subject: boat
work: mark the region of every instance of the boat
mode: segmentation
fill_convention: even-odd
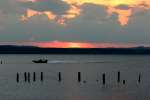
[[[38,60],[32,60],[32,62],[37,63],[48,63],[48,60],[46,59],[40,59]]]

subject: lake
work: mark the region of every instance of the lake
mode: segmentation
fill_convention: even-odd
[[[0,98],[3,100],[149,100],[150,98],[150,56],[146,55],[0,55],[0,59],[4,62],[0,65]],[[32,63],[32,60],[41,58],[45,58],[49,60],[47,64],[38,64]],[[24,75],[25,71],[30,73],[30,82],[25,82]],[[81,72],[81,82],[78,82],[78,72]],[[120,71],[120,83],[117,82],[117,75]],[[33,72],[37,73],[36,74],[36,81],[33,81]],[[105,84],[103,84],[102,74],[105,74]],[[16,74],[19,73],[19,82],[16,81]],[[59,71],[61,74],[61,82],[59,81],[58,76]],[[41,81],[40,76],[43,71],[43,81]],[[140,77],[140,83],[139,80],[139,75]],[[124,80],[124,85],[123,83]]]

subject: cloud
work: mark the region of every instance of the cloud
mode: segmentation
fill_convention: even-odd
[[[108,20],[107,15],[106,8],[104,6],[100,6],[91,4],[86,4],[82,6],[81,9],[83,9],[81,14],[79,15],[81,16],[85,19],[83,20],[90,20],[88,21],[93,20],[97,20],[101,21]]]
[[[125,10],[127,10],[131,8],[127,5],[122,4],[117,6],[114,8]]]
[[[3,13],[4,14],[23,14],[24,12],[24,10],[17,0],[0,0],[0,9]]]
[[[87,42],[73,42],[59,41],[49,41],[47,42],[27,42],[22,44],[26,45],[30,45],[44,48],[107,48],[111,47],[116,48],[122,47],[125,48],[132,47],[136,47],[136,45],[134,44],[121,44],[117,43],[119,44],[115,43],[101,43]]]
[[[130,19],[130,18],[134,12],[133,12],[135,8],[148,9],[146,10],[150,9],[150,4],[148,0],[136,0],[128,1],[130,0],[116,1],[112,0],[106,1],[102,0],[96,1],[98,0],[29,0],[25,2],[23,2],[24,6],[28,8],[27,11],[28,13],[30,8],[30,12],[31,11],[37,12],[33,15],[38,15],[45,14],[45,12],[53,13],[53,15],[57,16],[53,19],[57,22],[64,25],[67,20],[75,19],[76,17],[80,16],[83,9],[82,8],[83,5],[89,4],[101,7],[101,6],[105,7],[105,10],[110,17],[112,16],[110,15],[116,14],[118,17],[118,22],[123,26],[127,25]],[[27,18],[25,19],[31,18],[27,16],[26,16]],[[45,15],[49,16],[48,14]]]
[[[22,2],[22,5],[27,8],[30,9],[41,12],[46,11],[50,11],[56,14],[60,15],[65,13],[67,9],[68,10],[70,7],[70,6],[64,2],[60,0],[42,0],[44,1],[40,0],[42,1],[32,2],[30,1],[26,2]]]
[[[113,0],[104,0],[107,2],[102,2],[103,0],[98,1],[96,0],[62,0],[64,1],[58,0],[28,0],[24,1],[12,0],[1,0],[0,3],[0,41],[52,41],[57,40],[61,41],[84,42],[100,42],[104,43],[108,42],[119,43],[150,43],[149,37],[150,27],[149,29],[150,24],[149,19],[150,15],[149,10],[149,0],[145,1],[143,5],[140,0],[134,0],[130,1],[126,0],[123,0],[119,2],[113,2]],[[24,19],[24,21],[20,20],[20,17]],[[124,25],[123,27],[120,25]],[[60,25],[65,24],[66,25]]]
[[[30,17],[33,17],[37,15],[45,15],[47,16],[49,20],[55,20],[57,23],[62,24],[64,25],[66,20],[71,19],[77,18],[75,17],[79,15],[80,15],[80,9],[76,6],[67,4],[67,3],[61,0],[37,0],[27,1],[21,0],[23,1],[19,1],[22,3],[23,7],[27,8],[26,9],[26,13],[25,13],[21,16],[21,20],[25,21],[26,20],[30,19]]]

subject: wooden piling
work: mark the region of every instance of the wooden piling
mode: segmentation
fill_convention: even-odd
[[[30,82],[30,72],[28,72],[28,79],[27,77],[29,84]]]
[[[61,82],[62,81],[61,72],[58,73],[58,79],[59,77],[58,81]]]
[[[78,72],[78,82],[81,82],[81,72]]]
[[[141,83],[141,74],[140,72],[138,79],[138,83]]]
[[[17,73],[16,78],[17,83],[19,83],[19,73]]]
[[[83,82],[84,84],[88,82],[86,81],[85,79]]]
[[[44,81],[43,76],[43,72],[41,72],[41,82],[43,82]]]
[[[120,72],[118,72],[117,81],[119,84],[120,82]]]
[[[27,80],[27,74],[28,73],[24,72],[24,79],[25,83]]]
[[[37,73],[33,72],[33,82],[37,81],[36,80],[36,74]]]
[[[126,83],[125,79],[124,81],[123,79],[123,85],[127,84]]]
[[[104,72],[102,75],[102,84],[105,85],[106,83],[106,77],[105,79],[106,76]]]

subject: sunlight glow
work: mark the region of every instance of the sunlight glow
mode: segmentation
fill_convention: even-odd
[[[121,48],[132,47],[136,46],[133,44],[124,44],[110,43],[97,43],[83,42],[71,42],[57,41],[48,41],[46,42],[34,42],[26,43],[27,45],[38,46],[36,47],[47,48],[108,48],[109,47],[114,48],[118,48],[123,47]]]

